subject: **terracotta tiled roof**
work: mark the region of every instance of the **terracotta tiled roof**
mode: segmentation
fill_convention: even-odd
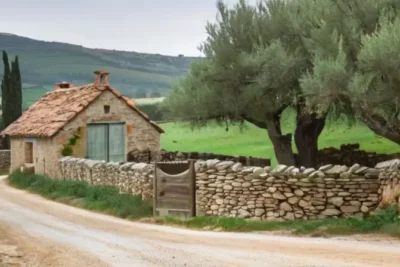
[[[50,137],[54,135],[78,114],[97,98],[104,90],[108,90],[121,99],[130,107],[152,125],[158,132],[163,133],[163,129],[154,122],[150,120],[148,116],[138,109],[132,101],[122,95],[116,90],[109,87],[97,87],[92,84],[66,89],[60,89],[54,90],[46,94],[37,102],[24,112],[20,118],[1,132],[1,135],[18,136],[43,137]]]

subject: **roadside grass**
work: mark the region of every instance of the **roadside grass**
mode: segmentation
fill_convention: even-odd
[[[362,218],[332,218],[326,219],[305,221],[304,220],[279,222],[275,221],[260,221],[248,220],[237,218],[207,217],[196,217],[188,219],[181,219],[172,217],[156,218],[155,222],[159,224],[178,226],[197,229],[239,232],[285,231],[297,235],[326,236],[338,236],[360,234],[381,234],[390,236],[400,238],[400,217],[399,208],[395,206],[391,206],[377,212],[375,214]]]
[[[0,169],[0,175],[8,175],[9,174],[9,170],[7,169]]]
[[[238,218],[212,217],[197,217],[186,219],[171,217],[164,217],[152,218],[152,206],[142,201],[140,196],[119,193],[115,186],[91,186],[81,181],[53,180],[45,176],[15,172],[8,177],[9,185],[38,194],[46,198],[73,206],[103,213],[126,219],[144,222],[188,228],[202,230],[237,232],[252,232],[283,231],[298,235],[324,236],[322,237],[362,234],[381,234],[400,238],[400,212],[398,206],[390,206],[364,218],[334,218],[306,221],[301,220],[280,222],[274,221],[257,221]]]
[[[117,217],[131,219],[136,219],[144,217],[152,216],[152,207],[142,201],[141,197],[128,194],[120,194],[115,186],[90,186],[87,182],[62,180],[54,180],[42,175],[26,174],[19,172],[15,172],[9,176],[8,180],[11,185],[17,188],[26,190],[40,195],[46,198],[82,208],[112,215]]]

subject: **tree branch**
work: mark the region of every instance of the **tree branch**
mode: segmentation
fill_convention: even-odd
[[[260,128],[264,129],[268,129],[267,124],[264,122],[257,120],[255,120],[255,119],[248,116],[244,114],[242,114],[243,119],[248,122]]]

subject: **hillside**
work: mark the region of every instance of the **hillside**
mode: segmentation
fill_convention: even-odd
[[[31,87],[42,87],[50,89],[55,82],[68,81],[78,85],[93,82],[93,70],[98,69],[106,69],[111,73],[110,80],[113,86],[119,89],[123,93],[128,96],[133,96],[138,89],[144,89],[149,93],[155,91],[164,93],[169,89],[170,81],[183,75],[188,69],[192,61],[197,58],[185,57],[179,57],[165,56],[157,54],[148,54],[100,49],[91,49],[76,45],[54,42],[48,42],[35,40],[28,38],[10,34],[0,33],[0,50],[6,50],[10,56],[19,55],[23,82]],[[0,75],[2,75],[4,65],[0,64]]]

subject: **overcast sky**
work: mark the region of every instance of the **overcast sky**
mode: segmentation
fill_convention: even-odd
[[[0,32],[6,32],[41,40],[66,42],[81,45],[92,48],[101,48],[173,55],[183,54],[187,56],[197,56],[201,55],[197,48],[200,43],[206,38],[205,29],[206,22],[215,19],[216,11],[216,0],[82,0],[11,0],[9,1],[1,1]],[[235,4],[238,0],[225,0],[226,3]],[[248,0],[254,4],[257,0]]]

